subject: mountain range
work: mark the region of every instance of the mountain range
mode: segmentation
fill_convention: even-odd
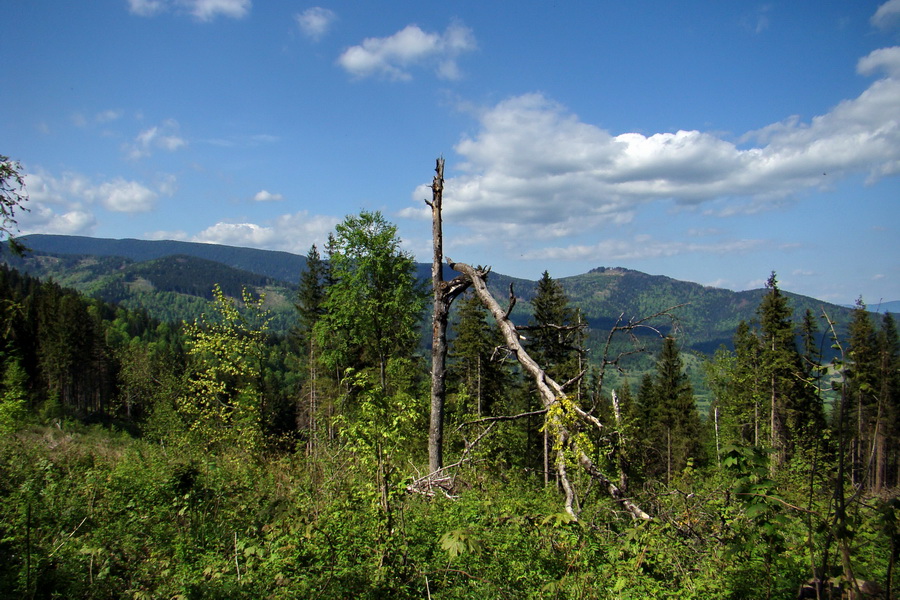
[[[167,320],[191,320],[205,310],[214,284],[219,284],[227,295],[238,297],[243,286],[257,293],[266,293],[267,305],[275,315],[274,329],[288,331],[295,317],[293,303],[300,275],[306,264],[305,257],[285,252],[176,241],[121,240],[59,235],[31,235],[21,239],[31,251],[22,259],[3,252],[0,259],[11,266],[39,278],[48,279],[96,297],[132,308],[143,308],[156,318]],[[573,306],[580,308],[598,342],[619,321],[648,316],[675,306],[675,322],[657,321],[663,334],[675,327],[684,347],[709,355],[722,345],[728,346],[740,320],[751,321],[766,289],[735,292],[618,267],[598,267],[587,273],[558,279]],[[521,323],[527,321],[537,282],[491,273],[488,281],[493,293],[504,303],[511,284],[519,301],[514,314]],[[826,314],[842,328],[849,321],[850,309],[782,290],[790,299],[797,323],[808,309],[817,317]],[[430,283],[430,263],[417,265],[419,278]]]

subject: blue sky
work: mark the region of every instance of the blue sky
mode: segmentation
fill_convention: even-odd
[[[4,34],[0,39],[6,81],[0,89],[0,153],[22,162],[32,209],[19,217],[21,231],[119,238],[182,239],[305,253],[348,214],[377,209],[397,225],[407,250],[430,262],[430,219],[426,204],[436,156],[446,157],[445,252],[455,260],[493,266],[495,271],[536,280],[545,269],[558,279],[600,266],[620,266],[735,290],[760,287],[774,269],[784,289],[839,303],[900,300],[900,1],[744,2],[544,2],[298,2],[250,0],[11,0],[4,8]]]

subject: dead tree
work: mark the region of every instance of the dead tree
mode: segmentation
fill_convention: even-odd
[[[443,468],[443,442],[444,410],[446,394],[446,363],[447,347],[446,336],[450,306],[453,300],[468,288],[471,282],[468,277],[461,275],[448,282],[443,280],[442,217],[443,172],[444,166],[444,158],[438,158],[436,162],[435,175],[432,186],[433,195],[432,202],[425,200],[432,210],[433,240],[433,255],[432,274],[433,296],[432,376],[428,446],[429,454],[429,469],[433,474]]]
[[[521,344],[519,333],[509,317],[510,311],[502,309],[488,290],[486,283],[487,269],[475,268],[463,263],[456,263],[447,258],[449,266],[467,277],[479,298],[493,316],[502,332],[507,348],[534,380],[540,394],[543,406],[546,411],[547,425],[555,442],[556,466],[565,496],[565,511],[576,519],[575,504],[575,490],[567,473],[567,454],[574,457],[576,463],[605,488],[611,497],[636,518],[649,521],[650,516],[628,498],[622,490],[600,471],[582,443],[581,430],[588,428],[602,430],[603,426],[597,418],[585,411],[565,393],[564,388],[546,373],[543,368],[534,361]]]
[[[628,498],[623,490],[602,473],[589,455],[584,443],[584,430],[594,428],[601,431],[603,427],[597,418],[580,407],[578,402],[568,397],[564,390],[571,382],[560,385],[543,370],[525,350],[520,341],[519,333],[509,317],[515,302],[515,297],[510,288],[510,306],[504,311],[487,289],[486,280],[489,269],[476,268],[447,259],[449,267],[462,274],[448,282],[443,279],[442,219],[443,175],[444,161],[440,157],[436,162],[432,201],[425,201],[432,209],[433,249],[432,279],[434,296],[433,318],[431,409],[428,446],[429,450],[429,473],[415,480],[407,487],[408,491],[433,495],[435,487],[449,494],[452,484],[452,477],[448,476],[448,470],[463,463],[466,456],[478,440],[468,446],[461,460],[446,469],[443,464],[443,442],[444,408],[446,392],[445,369],[447,349],[446,334],[450,306],[453,300],[471,286],[497,323],[506,342],[507,349],[533,378],[539,391],[548,428],[554,440],[555,461],[560,483],[565,493],[565,509],[573,518],[577,518],[575,507],[576,492],[567,473],[567,456],[574,457],[576,463],[588,473],[593,480],[601,484],[615,501],[637,519],[649,520],[650,516]],[[484,438],[485,432],[477,439]]]

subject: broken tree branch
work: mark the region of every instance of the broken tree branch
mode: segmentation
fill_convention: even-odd
[[[556,441],[557,469],[565,495],[565,511],[577,520],[575,509],[575,490],[567,474],[565,458],[567,451],[573,453],[577,462],[593,478],[605,486],[610,496],[637,519],[649,520],[650,516],[634,503],[607,477],[597,467],[581,446],[575,442],[570,426],[580,421],[602,428],[602,424],[594,417],[581,409],[567,397],[562,386],[546,373],[527,352],[522,345],[516,327],[509,319],[509,311],[504,311],[490,293],[485,280],[487,272],[483,269],[476,269],[464,263],[456,263],[448,258],[449,267],[469,277],[476,294],[495,319],[506,342],[507,348],[514,354],[521,365],[533,378],[537,387],[544,407],[547,411],[547,424]]]

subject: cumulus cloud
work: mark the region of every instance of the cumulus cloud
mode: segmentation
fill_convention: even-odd
[[[124,148],[128,157],[133,160],[144,158],[150,155],[153,150],[163,150],[171,152],[179,149],[187,145],[186,140],[180,136],[178,122],[172,119],[168,119],[158,126],[153,126],[141,131],[131,143],[126,144]]]
[[[707,244],[689,243],[678,241],[655,240],[645,234],[628,239],[610,239],[589,245],[574,245],[566,247],[553,247],[530,250],[524,253],[523,257],[527,259],[558,260],[581,260],[628,261],[667,257],[692,253],[703,253],[728,254],[745,253],[770,244],[764,240],[746,239]]]
[[[316,6],[295,15],[295,19],[300,29],[306,36],[314,41],[319,41],[326,35],[337,18],[336,13],[328,9]]]
[[[722,215],[757,212],[780,206],[807,190],[825,187],[845,176],[863,173],[873,180],[900,172],[900,47],[875,51],[858,62],[861,74],[887,73],[854,99],[845,100],[826,113],[804,122],[794,117],[749,133],[736,143],[715,134],[698,131],[616,134],[584,121],[541,93],[512,97],[480,112],[477,132],[461,139],[454,149],[464,160],[458,175],[445,181],[445,217],[480,234],[522,239],[555,238],[576,235],[604,225],[629,222],[639,206],[664,200]],[[429,196],[427,186],[422,186],[412,194],[418,206],[404,210],[402,216],[430,218],[430,212],[421,206],[421,198]]]
[[[900,0],[890,0],[879,6],[870,20],[873,25],[882,29],[886,29],[894,26],[900,23]]]
[[[34,233],[90,234],[97,222],[93,212],[98,208],[124,213],[136,213],[149,212],[155,208],[160,195],[171,195],[177,185],[172,175],[159,175],[154,189],[139,182],[118,177],[107,181],[95,182],[78,173],[67,172],[58,177],[39,169],[25,174],[25,181],[29,196],[29,212],[23,213],[18,223],[23,232]]]
[[[210,21],[220,15],[231,18],[238,19],[245,17],[249,12],[252,5],[250,0],[128,0],[129,11],[133,14],[140,16],[149,17],[169,11],[188,13],[200,21]]]
[[[192,237],[191,241],[279,250],[301,254],[305,254],[313,243],[321,245],[340,219],[328,216],[310,215],[306,210],[295,213],[282,215],[263,224],[218,222]]]
[[[424,31],[416,25],[410,25],[389,37],[379,38],[367,38],[359,45],[351,47],[344,51],[338,59],[338,64],[355,77],[363,77],[378,75],[391,80],[411,80],[410,68],[418,66],[431,66],[439,77],[446,79],[457,79],[462,75],[456,61],[461,54],[475,50],[477,45],[471,29],[456,23],[449,26],[443,34]]]
[[[264,189],[255,194],[252,199],[257,202],[265,202],[282,201],[284,198],[282,194],[276,193],[271,193]]]

